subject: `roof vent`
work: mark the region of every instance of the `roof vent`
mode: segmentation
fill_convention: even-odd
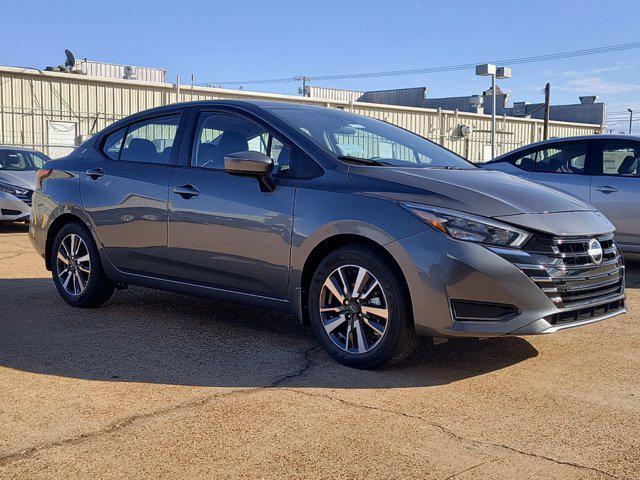
[[[598,99],[598,97],[596,96],[580,96],[579,98],[582,105],[594,104]]]
[[[135,68],[132,66],[125,66],[124,69],[124,74],[123,78],[126,79],[134,80],[136,79],[136,75]]]

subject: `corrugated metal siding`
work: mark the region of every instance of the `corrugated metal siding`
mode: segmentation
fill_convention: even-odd
[[[90,76],[105,78],[123,79],[125,72],[125,65],[100,62],[88,60],[79,60],[73,69],[79,70]],[[139,81],[158,83],[164,83],[166,80],[166,70],[156,68],[148,67],[132,66],[135,72],[136,78]]]
[[[473,161],[482,161],[486,145],[490,143],[491,118],[487,115],[418,108],[324,99],[181,85],[180,96],[172,84],[156,84],[130,80],[102,79],[87,76],[4,67],[0,67],[0,143],[29,146],[49,153],[47,126],[49,120],[76,122],[78,135],[85,137],[98,131],[117,120],[133,113],[150,108],[182,101],[224,99],[256,99],[304,103],[342,109],[388,121],[439,143]],[[504,153],[510,150],[542,139],[542,121],[509,117],[498,117],[498,153]],[[599,133],[599,126],[558,122],[550,122],[550,135],[558,137]],[[468,137],[461,137],[458,130],[461,124],[471,125],[475,131]]]
[[[317,86],[306,86],[306,94],[311,98],[334,100],[350,102],[353,101],[359,101],[364,92],[341,89],[337,89]]]
[[[426,87],[414,87],[412,88],[398,89],[392,90],[370,91],[366,92],[360,99],[360,101],[374,103],[394,105],[402,105],[414,107],[425,107],[424,102],[426,94]]]

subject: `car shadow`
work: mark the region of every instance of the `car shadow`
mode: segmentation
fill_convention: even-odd
[[[625,267],[626,281],[625,283],[626,289],[636,289],[640,288],[640,254],[625,254],[624,258],[625,262]]]
[[[29,225],[25,223],[9,222],[11,223],[0,223],[0,234],[15,233],[28,233]]]
[[[204,299],[140,288],[119,292],[104,306],[96,309],[76,309],[63,304],[50,279],[0,279],[0,296],[3,314],[0,318],[0,366],[41,374],[92,380],[221,387],[253,387],[274,385],[284,379],[300,387],[361,388],[397,388],[445,384],[508,367],[536,356],[538,351],[523,338],[471,339],[453,340],[437,346],[421,345],[416,353],[405,364],[376,371],[362,371],[346,368],[334,362],[317,346],[308,327],[299,324],[288,315]]]

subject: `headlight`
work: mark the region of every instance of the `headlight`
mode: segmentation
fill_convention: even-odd
[[[496,246],[519,248],[530,238],[531,234],[509,225],[486,218],[452,210],[414,204],[402,204],[405,208],[441,232],[455,239]]]
[[[27,194],[29,190],[19,187],[8,184],[0,183],[0,191],[16,196],[19,195],[25,195]]]

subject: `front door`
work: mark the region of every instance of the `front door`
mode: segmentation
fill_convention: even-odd
[[[171,179],[169,191],[169,249],[170,275],[176,280],[237,292],[278,299],[286,298],[293,222],[293,206],[297,181],[292,162],[292,149],[254,121],[236,114],[202,111],[196,120],[190,156],[186,164],[177,167]],[[274,176],[276,187],[273,192],[262,191],[256,178],[231,175],[224,170],[224,155],[247,150],[259,151],[272,157],[275,163]]]
[[[129,273],[168,277],[167,244],[168,185],[174,167],[171,161],[172,146],[178,131],[181,115],[177,113],[152,118],[133,123],[109,134],[97,151],[89,151],[84,155],[87,171],[80,174],[80,185],[83,204],[92,221],[98,238],[112,264],[119,270]]]
[[[585,173],[589,141],[569,141],[555,144],[542,146],[529,151],[515,159],[514,165],[524,170],[523,177],[527,179],[571,194],[587,202],[590,198],[590,187],[589,176]]]
[[[596,154],[595,169],[594,174],[591,179],[591,202],[609,218],[616,228],[616,239],[619,244],[640,247],[640,142],[629,140],[601,140]]]

